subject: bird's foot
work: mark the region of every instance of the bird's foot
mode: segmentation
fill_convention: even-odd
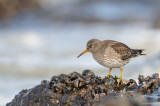
[[[121,81],[122,85],[123,85],[123,80],[120,78],[118,82],[117,86],[118,88]]]
[[[105,76],[108,77],[110,77],[110,75]]]

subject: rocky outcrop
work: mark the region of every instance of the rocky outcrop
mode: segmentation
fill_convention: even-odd
[[[128,81],[123,81],[123,85],[122,83],[121,86],[117,87],[117,82],[118,78],[117,76],[113,77],[113,76],[102,78],[95,76],[95,74],[89,70],[86,70],[81,74],[74,72],[68,75],[64,74],[62,74],[58,76],[53,76],[50,81],[43,80],[40,85],[38,85],[30,89],[23,90],[17,95],[15,97],[11,102],[6,105],[7,106],[60,106],[64,105],[71,106],[69,105],[76,106],[83,106],[105,105],[116,106],[117,104],[120,106],[131,106],[146,105],[149,101],[151,99],[147,99],[147,96],[142,96],[145,94],[149,95],[155,91],[157,91],[160,85],[160,83],[159,74],[154,74],[153,76],[149,76],[145,77],[141,75],[139,75],[138,80],[139,80],[139,84],[137,84],[135,80],[131,79]]]

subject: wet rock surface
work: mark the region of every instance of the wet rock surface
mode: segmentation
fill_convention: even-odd
[[[131,79],[127,81],[123,81],[119,87],[117,87],[118,77],[114,77],[110,75],[110,77],[101,78],[95,75],[92,71],[88,70],[86,70],[81,74],[74,72],[68,75],[62,74],[58,76],[53,76],[50,81],[44,80],[41,83],[41,84],[34,87],[30,89],[23,90],[17,95],[15,97],[11,102],[6,105],[7,106],[60,106],[64,105],[71,106],[69,105],[76,106],[93,106],[91,105],[100,106],[106,105],[115,106],[117,105],[122,106],[134,106],[151,105],[147,103],[155,102],[159,102],[160,100],[160,92],[158,98],[154,98],[150,97],[149,96],[158,91],[158,89],[160,86],[160,82],[159,75],[158,73],[154,74],[151,76],[144,77],[143,75],[139,75],[138,80],[138,85],[135,80]]]

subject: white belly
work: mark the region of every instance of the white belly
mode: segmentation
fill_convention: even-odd
[[[106,51],[105,54],[101,55],[103,54],[98,53],[92,56],[94,57],[94,58],[97,62],[105,67],[112,68],[120,68],[127,64],[127,62],[128,64],[130,60],[129,59],[124,61],[123,61],[118,53],[109,51]]]

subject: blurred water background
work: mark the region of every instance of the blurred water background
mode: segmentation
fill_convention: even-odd
[[[43,79],[50,80],[52,75],[67,74],[74,71],[81,73],[84,69],[89,69],[93,71],[98,75],[103,77],[108,74],[108,69],[100,65],[94,61],[90,53],[84,55],[78,59],[76,58],[85,48],[87,41],[93,38],[96,38],[102,40],[109,39],[123,42],[132,48],[139,49],[145,49],[146,56],[139,57],[131,61],[128,65],[124,67],[123,78],[126,79],[137,79],[138,74],[149,75],[160,71],[160,5],[160,0],[0,0],[0,105],[4,106],[6,103],[11,101],[17,93],[23,89],[28,89],[40,83]],[[120,76],[119,69],[114,69],[111,74]]]

